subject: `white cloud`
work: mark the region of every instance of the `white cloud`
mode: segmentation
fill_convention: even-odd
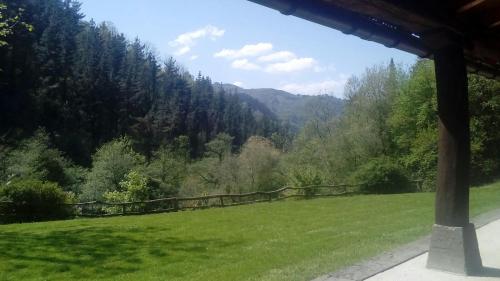
[[[275,52],[268,55],[262,56],[258,58],[258,61],[263,62],[286,62],[296,58],[296,56],[293,52],[287,51],[278,51],[280,52]]]
[[[243,87],[244,84],[242,83],[244,82],[236,81],[232,83],[234,85],[238,87]]]
[[[214,54],[214,57],[217,57],[233,59],[245,57],[257,56],[272,50],[274,46],[270,43],[258,43],[256,44],[250,45],[246,45],[239,49],[224,49]]]
[[[249,61],[247,60],[249,59],[239,59],[241,60],[236,60],[232,62],[231,66],[236,69],[249,70],[259,70],[260,68],[261,67]]]
[[[304,70],[315,66],[317,62],[312,58],[296,58],[286,62],[282,62],[278,63],[270,64],[266,67],[265,71],[271,73],[288,72],[292,72]]]
[[[183,46],[185,47],[181,47],[178,49],[177,50],[174,54],[178,56],[188,53],[191,49],[189,46]]]
[[[343,93],[345,84],[348,79],[346,75],[340,75],[339,79],[333,79],[325,80],[320,82],[308,83],[303,84],[295,83],[286,84],[280,87],[280,89],[288,92],[296,94],[309,95],[321,95],[326,94],[335,96],[339,98],[343,98]]]
[[[211,40],[215,40],[219,37],[223,37],[225,30],[216,27],[211,25],[208,25],[204,27],[195,31],[185,33],[181,34],[174,40],[169,43],[170,46],[177,48],[176,55],[182,55],[188,53],[195,44],[197,40],[206,37],[210,38]]]
[[[314,67],[314,72],[320,73],[321,72],[336,72],[336,69],[334,65],[332,64],[325,66],[320,66],[318,65]]]
[[[190,58],[190,60],[195,60],[200,56],[196,55],[192,55]]]

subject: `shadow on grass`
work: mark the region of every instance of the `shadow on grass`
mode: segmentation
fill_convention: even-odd
[[[139,272],[147,269],[148,265],[161,266],[174,268],[176,263],[188,261],[193,264],[197,260],[207,260],[213,255],[227,247],[232,247],[240,243],[223,241],[212,239],[182,239],[168,236],[169,231],[164,227],[149,227],[119,228],[111,226],[107,227],[82,227],[66,230],[58,230],[40,233],[9,231],[0,233],[0,257],[2,276],[14,278],[20,274],[34,278],[44,277],[59,279],[71,278],[72,280],[83,279],[93,279],[115,277],[121,274]],[[174,271],[170,277],[180,277],[189,272]]]

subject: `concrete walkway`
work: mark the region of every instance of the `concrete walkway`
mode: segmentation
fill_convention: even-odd
[[[430,281],[473,281],[500,280],[500,219],[484,226],[477,230],[480,251],[484,268],[483,272],[477,276],[463,276],[427,269],[425,266],[427,259],[427,253],[419,256],[388,270],[364,280],[369,281],[397,281],[401,280],[408,281],[419,281],[423,280]]]
[[[484,269],[482,273],[475,276],[463,276],[434,270],[430,270],[425,267],[427,259],[427,252],[429,244],[430,236],[423,237],[423,238],[398,248],[336,272],[315,279],[312,281],[360,281],[362,280],[371,281],[475,281],[500,280],[500,209],[499,209],[480,215],[472,220],[477,229],[478,241]]]

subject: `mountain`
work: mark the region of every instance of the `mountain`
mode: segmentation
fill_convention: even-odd
[[[215,88],[223,88],[225,92],[238,95],[242,101],[250,100],[254,100],[266,106],[270,112],[279,118],[282,122],[287,122],[295,129],[299,129],[305,125],[308,121],[314,118],[328,118],[337,116],[341,114],[344,106],[344,100],[332,96],[324,95],[315,96],[303,95],[297,95],[284,91],[270,88],[250,89],[246,89],[230,84],[222,84],[216,83]],[[250,106],[255,109],[256,105]]]

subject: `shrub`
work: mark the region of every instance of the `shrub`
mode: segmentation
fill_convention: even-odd
[[[292,172],[291,177],[291,184],[297,187],[307,187],[304,190],[304,195],[308,198],[312,197],[319,191],[314,186],[320,185],[324,182],[319,172],[315,169],[311,167],[306,166],[301,169],[296,169]]]
[[[271,141],[265,138],[257,136],[252,136],[246,141],[238,158],[240,170],[240,184],[246,186],[246,190],[251,191],[268,191],[273,190],[283,185],[284,181],[279,165],[282,154],[274,146]]]
[[[153,158],[150,162],[145,171],[151,180],[150,185],[152,188],[151,193],[152,197],[157,198],[173,196],[177,195],[180,187],[186,175],[187,165],[183,150],[172,147],[163,146],[153,153]]]
[[[384,158],[377,158],[369,161],[363,165],[354,173],[353,177],[354,183],[360,183],[360,191],[364,193],[373,193],[380,194],[397,193],[410,192],[414,190],[407,177],[399,165],[393,159],[382,157]]]
[[[31,221],[51,219],[64,218],[71,215],[71,211],[64,204],[69,202],[70,199],[57,183],[49,182],[44,182],[37,180],[18,180],[10,183],[0,188],[0,197],[14,202],[2,211],[7,214],[12,215],[18,220],[25,221]]]
[[[147,186],[147,177],[136,171],[132,171],[126,175],[126,179],[120,182],[121,191],[109,191],[103,194],[103,199],[108,203],[118,203],[139,201],[143,201],[149,199],[150,192]],[[114,213],[119,213],[122,211],[122,207],[118,206],[110,206],[105,208],[105,212],[113,214]]]
[[[131,171],[138,168],[144,164],[145,160],[143,156],[133,150],[130,139],[126,138],[120,138],[102,145],[93,156],[92,168],[86,176],[86,181],[82,189],[80,196],[81,201],[101,200],[104,193],[112,191],[121,191],[120,182],[124,180],[126,175]]]
[[[6,182],[12,178],[20,180],[29,180],[33,179],[50,182],[55,182],[66,191],[78,192],[83,182],[86,171],[85,169],[74,164],[64,156],[62,152],[52,147],[48,134],[43,129],[39,129],[32,137],[22,141],[17,147],[2,157],[0,155],[0,161],[4,162],[0,166],[4,166],[3,171],[0,171],[0,180]]]
[[[127,195],[127,199],[130,201],[143,201],[148,199],[149,195],[147,184],[148,178],[143,175],[137,171],[132,171],[127,174],[125,180],[119,183],[122,189]]]
[[[103,194],[103,199],[108,203],[119,203],[128,202],[128,194],[125,192],[114,191],[110,191]],[[118,205],[114,205],[116,206],[108,206],[104,207],[104,211],[109,214],[117,214],[122,212],[123,209],[124,208]]]

